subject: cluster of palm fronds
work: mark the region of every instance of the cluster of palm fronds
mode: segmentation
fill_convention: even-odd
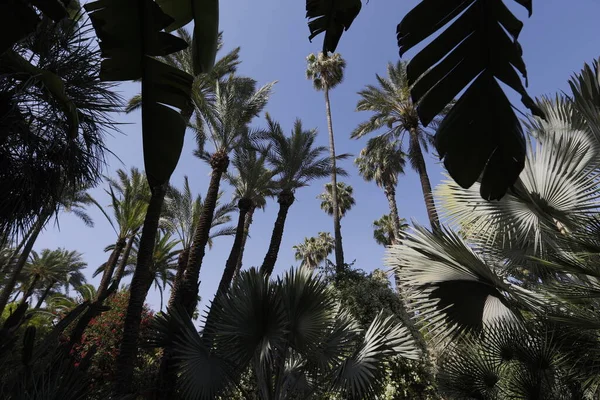
[[[444,347],[441,358],[440,388],[451,398],[496,399],[512,398],[561,399],[585,399],[597,394],[600,357],[600,324],[598,294],[600,290],[600,221],[597,216],[600,208],[600,151],[600,84],[599,65],[597,61],[570,80],[572,95],[537,101],[547,116],[546,120],[533,118],[525,123],[531,135],[525,167],[515,185],[501,200],[488,202],[481,199],[478,184],[467,190],[452,182],[444,182],[437,190],[448,222],[461,231],[461,236],[448,229],[435,234],[419,226],[407,236],[403,244],[392,248],[389,253],[389,264],[394,267],[435,345]]]

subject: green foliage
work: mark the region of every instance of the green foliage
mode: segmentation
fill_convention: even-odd
[[[348,211],[355,205],[355,200],[353,196],[353,187],[342,182],[337,182],[337,203],[339,211],[339,217],[340,219],[345,216]],[[329,215],[334,215],[333,187],[332,183],[326,183],[324,192],[316,197],[321,200],[321,209],[325,211]]]

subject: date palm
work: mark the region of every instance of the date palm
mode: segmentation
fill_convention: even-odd
[[[43,302],[47,299],[48,295],[56,291],[60,292],[61,286],[64,291],[64,293],[68,295],[71,287],[76,289],[85,283],[86,279],[82,271],[87,267],[87,263],[83,259],[83,254],[76,251],[69,251],[65,249],[59,249],[63,276],[57,278],[53,277],[49,281],[46,279],[41,279],[38,285],[41,291],[38,296],[38,301],[35,307],[36,309],[41,307]]]
[[[173,287],[175,301],[182,301],[188,312],[192,313],[196,306],[198,294],[198,281],[201,267],[209,237],[209,233],[212,222],[218,196],[221,179],[229,164],[229,153],[239,145],[252,119],[259,114],[266,105],[274,82],[257,89],[255,80],[247,78],[240,78],[231,76],[227,81],[217,83],[215,87],[215,99],[208,113],[200,118],[198,114],[196,120],[204,120],[204,123],[197,122],[194,126],[198,145],[195,155],[208,163],[212,169],[210,182],[205,199],[205,205],[201,214],[194,234],[186,268],[181,284]],[[212,154],[205,149],[206,142],[210,142],[213,146]]]
[[[48,285],[52,288],[58,281],[66,275],[66,273],[63,262],[63,255],[61,249],[54,250],[44,249],[39,253],[32,251],[28,262],[23,269],[23,274],[25,278],[25,289],[20,303],[26,303],[40,285],[44,287]]]
[[[337,271],[341,271],[344,267],[344,257],[340,221],[341,217],[339,213],[338,198],[338,190],[336,170],[336,156],[334,135],[330,103],[329,91],[342,82],[344,70],[346,63],[344,59],[337,53],[330,56],[326,53],[321,52],[317,55],[311,53],[307,58],[307,62],[306,77],[313,82],[313,87],[319,91],[323,91],[325,99],[327,123],[329,136],[330,157],[332,161],[331,184],[332,189],[333,211],[335,246],[335,254]]]
[[[316,269],[322,262],[326,260],[333,250],[335,241],[328,232],[319,232],[318,236],[316,237],[305,238],[302,243],[293,247],[295,251],[295,259],[301,261],[301,266],[305,266],[310,269]]]
[[[376,242],[384,247],[388,247],[399,242],[404,235],[404,233],[409,227],[404,218],[402,218],[397,221],[389,214],[385,214],[380,219],[373,221],[373,236]],[[400,236],[398,236],[398,230],[397,225],[399,225],[400,232]]]
[[[408,81],[406,70],[407,62],[400,61],[395,64],[389,63],[387,67],[388,78],[376,75],[378,86],[368,85],[358,93],[360,98],[357,104],[357,111],[368,111],[373,113],[369,120],[360,124],[351,134],[351,138],[359,138],[371,133],[384,130],[378,139],[384,141],[398,139],[400,149],[407,154],[412,167],[419,175],[429,221],[432,229],[437,230],[439,226],[439,220],[433,197],[425,160],[423,155],[423,151],[427,152],[433,138],[432,134],[420,123],[417,111],[417,105],[412,102],[410,93],[411,87]],[[445,114],[445,109],[434,120],[434,126]]]
[[[274,194],[273,172],[267,168],[265,155],[260,155],[256,150],[251,148],[250,142],[243,144],[236,149],[232,163],[236,170],[236,174],[225,174],[226,178],[234,188],[234,198],[237,202],[239,212],[235,238],[216,295],[227,291],[234,277],[239,270],[246,239],[254,210],[258,208],[264,208],[266,204],[266,198]]]
[[[388,140],[384,138],[375,138],[369,140],[366,147],[361,151],[359,156],[355,160],[360,175],[367,181],[373,181],[383,190],[388,202],[390,210],[390,217],[394,230],[393,239],[400,239],[402,230],[395,197],[398,180],[398,176],[404,173],[405,161],[405,154],[401,151],[399,140]]]
[[[320,208],[330,216],[334,214],[334,203],[337,203],[338,209],[338,213],[340,220],[344,217],[349,210],[355,205],[355,200],[353,196],[353,187],[342,182],[337,182],[337,201],[333,202],[333,186],[330,182],[325,184],[325,191],[316,197],[321,200]]]
[[[285,135],[281,126],[267,115],[267,129],[260,135],[265,141],[261,148],[265,155],[267,160],[272,167],[276,178],[277,198],[279,205],[279,211],[274,226],[268,250],[260,270],[268,276],[272,273],[276,262],[284,231],[285,223],[289,209],[295,200],[294,194],[297,189],[307,186],[311,181],[330,175],[333,168],[331,158],[323,155],[328,150],[322,146],[314,146],[317,134],[316,130],[304,130],[300,119],[296,120],[290,137]],[[338,168],[338,175],[345,175],[345,171]],[[348,155],[340,155],[338,159],[346,158]]]

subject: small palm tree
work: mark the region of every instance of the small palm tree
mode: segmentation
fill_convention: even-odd
[[[334,248],[334,240],[328,232],[319,232],[318,236],[316,237],[305,238],[302,243],[293,247],[295,250],[295,259],[301,261],[301,265],[311,269],[315,269],[324,261],[325,261]]]
[[[405,232],[409,227],[404,218],[402,218],[398,221],[395,221],[391,214],[385,214],[379,219],[373,222],[374,231],[373,232],[373,236],[376,242],[381,245],[387,247],[397,243],[401,240],[404,235],[403,232]],[[398,229],[396,225],[399,221],[400,228],[400,236],[398,236]]]
[[[229,164],[229,153],[240,144],[250,122],[266,105],[273,83],[268,84],[257,90],[255,81],[247,78],[230,77],[226,82],[217,83],[215,89],[215,100],[210,112],[203,116],[205,124],[196,123],[195,127],[198,146],[195,155],[209,163],[212,169],[211,178],[205,201],[205,206],[199,220],[193,239],[182,285],[174,286],[175,300],[183,302],[191,314],[197,305],[199,275],[210,231],[221,179]],[[204,147],[205,141],[210,141],[214,147],[213,153],[207,152]]]
[[[395,195],[399,175],[404,173],[405,159],[405,154],[401,151],[399,140],[387,140],[384,138],[369,139],[367,146],[361,151],[360,156],[355,159],[355,163],[358,167],[359,173],[366,181],[373,181],[383,190],[388,202],[390,210],[390,218],[393,225],[394,233],[393,238],[400,239],[402,228],[399,217]]]
[[[313,82],[313,86],[316,90],[324,92],[326,109],[327,122],[329,137],[330,156],[332,161],[332,169],[331,178],[333,206],[334,234],[336,244],[335,248],[336,264],[337,270],[341,271],[344,267],[344,257],[341,232],[339,208],[336,204],[339,199],[336,170],[336,156],[334,135],[329,94],[329,90],[334,88],[342,82],[344,69],[346,65],[345,61],[338,52],[330,56],[322,52],[317,55],[311,53],[307,58],[307,62],[306,77]]]
[[[30,259],[23,270],[26,282],[23,296],[20,302],[25,303],[31,297],[39,285],[46,287],[47,284],[51,288],[61,279],[66,275],[65,267],[63,263],[63,255],[61,249],[56,250],[44,249],[40,254],[32,250]]]
[[[275,222],[268,250],[260,270],[268,275],[272,273],[276,262],[283,235],[285,223],[288,211],[295,199],[294,194],[297,189],[307,186],[310,181],[325,177],[331,173],[332,165],[331,158],[322,156],[327,149],[321,146],[314,146],[317,134],[316,130],[304,130],[299,119],[295,121],[291,136],[286,136],[279,123],[275,122],[267,113],[267,128],[260,136],[266,140],[266,144],[263,143],[261,148],[272,167],[276,178],[277,200],[280,206],[277,218]],[[338,169],[338,174],[343,175],[345,171]],[[347,157],[347,154],[338,157]]]
[[[246,239],[254,210],[258,208],[264,208],[266,204],[266,198],[274,194],[273,172],[267,168],[265,155],[260,155],[256,150],[251,148],[251,144],[247,142],[237,148],[233,160],[233,164],[237,171],[237,175],[225,174],[226,178],[234,188],[234,197],[238,204],[239,214],[235,237],[218,289],[217,294],[227,291],[234,277],[241,267],[241,262]]]
[[[388,139],[399,139],[401,145],[405,145],[405,134],[408,134],[408,141],[406,153],[413,168],[419,175],[427,212],[432,229],[437,230],[440,226],[425,161],[422,150],[427,151],[434,137],[420,123],[417,111],[417,106],[412,102],[410,93],[411,87],[408,82],[406,71],[407,62],[400,61],[395,64],[389,63],[387,68],[388,78],[376,75],[379,86],[369,85],[359,92],[360,99],[357,105],[357,111],[369,111],[374,113],[369,120],[360,124],[351,134],[351,138],[359,138],[370,133],[384,129],[386,130],[381,136]],[[443,110],[436,118],[433,123],[434,127],[447,112]]]
[[[306,268],[290,271],[277,280],[270,280],[268,276],[253,268],[248,271],[243,271],[227,293],[217,298],[211,308],[215,329],[205,328],[201,337],[187,313],[181,308],[170,309],[167,316],[162,315],[157,318],[155,335],[150,339],[150,343],[158,346],[173,345],[177,357],[174,366],[180,378],[180,393],[183,398],[196,399],[233,398],[230,391],[235,390],[240,373],[250,368],[255,372],[257,393],[251,393],[262,399],[323,398],[327,392],[339,394],[343,398],[375,399],[381,390],[381,383],[386,375],[387,362],[395,356],[417,359],[418,352],[407,330],[392,317],[376,316],[366,331],[360,328],[359,322],[337,302],[327,283]]]
[[[334,215],[334,203],[337,203],[338,209],[338,213],[340,220],[344,217],[347,212],[355,205],[355,200],[353,196],[353,187],[342,182],[337,182],[337,201],[333,202],[333,187],[331,183],[326,183],[324,192],[316,197],[321,200],[320,208],[329,215]]]

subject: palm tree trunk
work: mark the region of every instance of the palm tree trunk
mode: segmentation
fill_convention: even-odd
[[[252,200],[243,198],[238,201],[239,215],[234,242],[228,258],[226,264],[216,295],[217,296],[227,292],[230,286],[234,276],[241,249],[243,239],[246,216],[252,205]]]
[[[183,278],[179,285],[174,286],[174,301],[182,303],[186,309],[189,315],[192,315],[197,305],[199,278],[200,271],[205,253],[207,244],[209,240],[209,234],[217,202],[221,178],[229,163],[229,158],[226,153],[218,152],[212,156],[210,163],[212,168],[211,179],[205,200],[204,207],[197,226],[190,251],[188,262]]]
[[[393,185],[388,185],[384,190],[384,192],[388,201],[390,210],[390,215],[393,221],[394,231],[394,239],[393,244],[399,243],[402,237],[402,234],[395,196],[395,189]]]
[[[233,278],[235,278],[239,273],[241,269],[243,261],[243,256],[247,239],[248,238],[250,225],[252,224],[253,219],[253,215],[256,208],[252,207],[246,215],[244,225],[244,232],[241,245],[240,252],[236,265],[236,267]]]
[[[273,271],[277,258],[283,235],[285,223],[288,211],[295,199],[294,194],[290,192],[281,192],[278,197],[278,202],[280,206],[277,218],[275,222],[268,250],[260,270],[267,275],[271,275]]]
[[[114,275],[114,283],[115,281],[118,289],[118,287],[123,276],[127,265],[132,248],[137,232],[137,230],[133,232],[128,240],[124,250],[123,255]]]
[[[21,290],[17,290],[12,300],[11,299],[11,303],[14,303],[17,299],[19,295],[21,292]]]
[[[0,266],[0,273],[9,273],[11,269],[10,268],[16,261],[18,259],[20,250],[25,244],[28,240],[35,228],[35,226],[30,229],[26,233],[19,242],[16,248],[13,249],[11,256],[5,265]]]
[[[338,202],[337,177],[335,145],[330,105],[329,92],[327,85],[324,86],[324,91],[329,138],[330,154],[332,165],[331,181],[332,185],[332,197],[333,211],[334,229],[335,247],[336,269],[339,272],[344,270],[344,256],[343,251],[340,218]]]
[[[108,288],[110,283],[119,258],[124,247],[126,243],[124,238],[119,237],[111,254],[108,260],[100,283],[98,287],[97,292],[96,300],[104,295]]]
[[[428,175],[424,158],[422,153],[416,128],[412,128],[410,131],[410,147],[413,152],[415,166],[419,175],[427,212],[431,227],[433,232],[438,232],[440,229],[439,220],[434,201],[432,193],[431,184]]]
[[[35,309],[37,309],[41,308],[42,304],[49,294],[52,288],[56,283],[56,281],[52,281],[47,287],[40,298],[39,298],[37,303],[35,307]]]
[[[47,220],[48,216],[44,214],[40,216],[36,222],[18,259],[7,282],[5,284],[0,295],[0,316],[4,310],[21,272],[26,263],[28,258],[37,239]]]
[[[155,241],[166,190],[166,184],[152,188],[152,195],[148,207],[141,235],[136,268],[133,275],[130,287],[130,297],[124,322],[123,335],[119,354],[116,361],[116,371],[119,371],[116,388],[118,394],[126,394],[133,378],[133,371],[138,348],[138,338],[143,306],[152,283],[153,279],[151,271]]]
[[[33,280],[26,291],[25,291],[23,296],[21,300],[21,304],[25,303],[32,295],[38,282],[40,278],[40,274],[35,274]]]
[[[181,285],[181,280],[183,279],[183,275],[185,271],[189,259],[190,247],[184,248],[178,257],[178,263],[175,277],[173,283],[168,304],[168,308],[171,309],[175,306],[175,301],[177,296],[175,288],[176,286]]]

